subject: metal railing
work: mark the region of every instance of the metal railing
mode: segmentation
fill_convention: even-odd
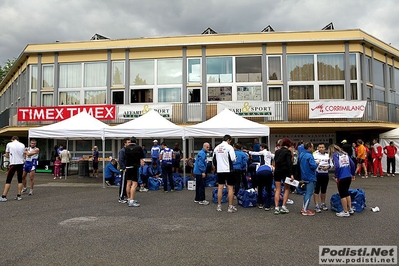
[[[364,114],[362,118],[335,118],[309,119],[309,101],[282,101],[280,102],[275,102],[275,115],[272,117],[245,117],[255,122],[264,123],[292,123],[344,122],[382,122],[399,123],[399,105],[377,101],[368,101]],[[170,121],[179,125],[200,123],[211,118],[217,114],[217,103],[178,103],[172,105],[172,116]],[[5,110],[0,115],[0,128],[7,126],[34,126],[51,124],[55,121],[37,121],[31,122],[17,121],[17,108],[13,107]],[[103,121],[108,124],[120,124],[129,120],[121,118],[116,119]],[[231,103],[231,105],[237,108],[243,107],[241,101],[236,103]],[[119,109],[117,105],[117,114]]]

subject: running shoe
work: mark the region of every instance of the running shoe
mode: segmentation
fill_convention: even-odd
[[[321,208],[323,211],[327,211],[328,209],[327,205],[325,204],[327,203],[323,203],[321,204]]]
[[[321,211],[320,207],[318,206],[320,205],[316,205],[315,207],[315,211],[316,213],[320,213]],[[305,215],[305,214],[304,213],[304,215]]]
[[[27,188],[23,188],[21,192],[23,192],[20,194],[23,194],[27,192]]]
[[[353,215],[355,212],[353,208],[350,208],[348,211],[350,215]]]
[[[280,213],[283,214],[288,214],[289,212],[288,208],[286,206],[282,206],[280,210]]]
[[[15,199],[16,200],[20,201],[21,199],[22,201],[22,197],[20,196],[16,196]]]
[[[309,209],[306,211],[302,211],[302,215],[307,216],[311,216],[315,215],[315,211],[314,213],[313,211]]]
[[[140,206],[139,202],[138,204],[136,200],[131,200],[130,202],[129,200],[128,207],[139,207]]]
[[[228,211],[226,212],[232,213],[237,212],[237,208],[234,206],[232,205],[228,207]]]
[[[30,189],[29,194],[27,195],[32,196],[33,194],[33,189]]]
[[[335,214],[337,215],[335,216],[340,217],[349,217],[350,216],[349,212],[345,212],[343,211]]]
[[[219,212],[222,212],[222,205],[218,205],[216,210]]]
[[[0,197],[0,202],[6,202],[7,200],[8,199],[4,197]]]
[[[204,200],[202,201],[197,202],[200,204],[198,205],[209,205],[209,201]]]
[[[274,211],[275,216],[276,215],[280,214],[280,211],[278,207],[276,207]]]

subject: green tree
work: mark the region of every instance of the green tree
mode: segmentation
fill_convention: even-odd
[[[15,59],[12,60],[8,59],[5,65],[3,66],[0,65],[0,83],[2,82],[6,75],[12,67],[15,61]]]

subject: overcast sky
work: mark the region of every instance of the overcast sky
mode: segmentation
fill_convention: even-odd
[[[28,44],[77,41],[87,41],[96,33],[103,35],[111,39],[126,39],[142,37],[187,35],[199,34],[209,27],[220,33],[259,32],[269,24],[277,31],[296,31],[319,30],[332,21],[336,30],[349,29],[360,29],[399,49],[399,3],[395,0],[148,0],[144,1],[136,0],[0,0],[0,65],[4,65],[7,59],[17,58]]]

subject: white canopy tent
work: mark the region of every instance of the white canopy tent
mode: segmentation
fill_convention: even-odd
[[[399,128],[397,128],[380,134],[379,137],[380,141],[379,143],[384,147],[389,145],[390,141],[393,141],[395,146],[399,149]],[[399,157],[398,152],[395,157],[395,173],[399,173]],[[386,172],[387,168],[386,159],[388,157],[384,156],[383,155],[382,162],[382,167],[384,172]]]
[[[260,124],[256,122],[251,121],[244,118],[227,109],[225,109],[215,116],[208,120],[198,124],[190,126],[185,127],[185,137],[221,137],[227,134],[231,135],[233,137],[267,136],[271,135],[270,134],[270,129],[268,126]]]
[[[79,113],[74,116],[62,121],[56,123],[35,128],[31,128],[28,135],[29,139],[34,138],[64,139],[68,140],[85,139],[102,139],[103,155],[103,169],[105,169],[105,145],[104,130],[110,126],[93,117],[85,111]],[[105,187],[105,180],[103,176],[103,187]]]
[[[184,139],[184,128],[173,123],[163,117],[157,112],[152,109],[145,114],[133,120],[114,126],[105,129],[105,138],[122,138],[129,137],[133,136],[137,138],[164,138],[181,137],[183,141],[183,151],[185,151],[186,145]],[[185,152],[183,152],[183,161],[185,158]],[[184,178],[185,183],[185,172],[183,166]]]
[[[171,122],[162,116],[157,112],[152,109],[150,111],[136,119],[115,126],[109,127],[105,129],[105,138],[121,138],[133,136],[137,138],[174,137],[180,137],[184,138],[184,128],[177,125]]]

